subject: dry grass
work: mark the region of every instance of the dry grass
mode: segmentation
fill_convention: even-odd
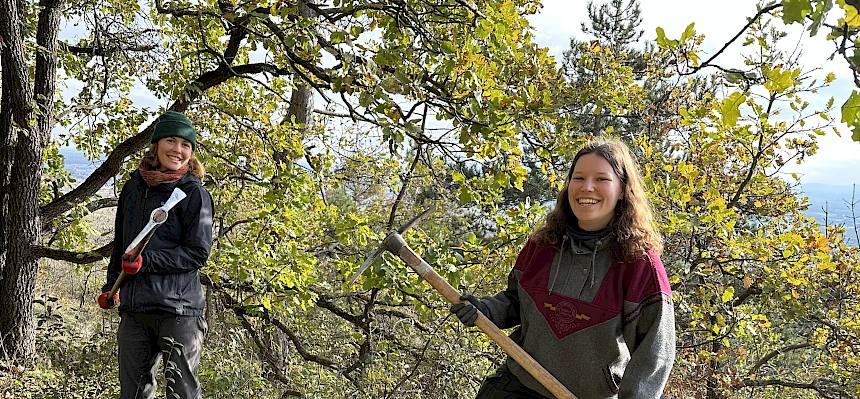
[[[49,296],[61,298],[70,303],[76,303],[79,308],[88,305],[95,305],[95,299],[104,283],[107,264],[107,258],[89,265],[78,265],[56,260],[43,258],[39,262],[39,272],[37,276],[35,297]],[[85,219],[97,233],[87,238],[88,245],[84,249],[97,248],[113,240],[113,224],[116,208],[105,208],[97,211],[85,217]]]

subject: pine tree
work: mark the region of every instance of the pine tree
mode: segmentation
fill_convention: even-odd
[[[641,39],[644,30],[636,29],[643,24],[638,0],[628,0],[625,5],[623,0],[611,0],[611,2],[597,6],[593,1],[589,1],[587,6],[589,19],[589,23],[582,23],[582,30],[585,34],[595,36],[602,45],[608,46],[615,51],[627,50]]]

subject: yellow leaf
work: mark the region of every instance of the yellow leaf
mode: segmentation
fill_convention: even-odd
[[[851,27],[856,27],[860,26],[860,14],[858,14],[858,10],[854,6],[847,4],[843,2],[839,2],[841,7],[845,10],[846,14],[844,20],[847,25]]]
[[[752,320],[757,323],[760,327],[764,328],[768,328],[772,325],[768,319],[765,315],[759,314],[752,314],[751,317]]]
[[[723,303],[725,303],[731,301],[734,297],[734,289],[733,287],[729,287],[724,290],[724,291],[721,298]]]
[[[818,263],[818,266],[819,270],[826,271],[835,271],[836,267],[835,266],[832,262],[826,261],[824,262]]]
[[[786,276],[786,281],[790,284],[794,286],[797,286],[805,283],[806,279],[802,277],[798,277],[789,275]]]

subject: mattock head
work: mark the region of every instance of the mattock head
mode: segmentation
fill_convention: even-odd
[[[386,241],[383,241],[377,249],[369,256],[356,273],[352,276],[348,282],[348,285],[353,285],[361,274],[384,252],[389,248],[385,245]],[[398,230],[390,232],[389,235],[394,234],[402,235],[430,213],[435,210],[435,206],[432,206],[413,218],[405,224],[401,226]]]

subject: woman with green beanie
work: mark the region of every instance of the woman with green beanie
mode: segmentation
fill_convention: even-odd
[[[166,397],[201,398],[202,393],[197,374],[203,339],[208,327],[203,317],[204,298],[198,272],[209,256],[212,243],[213,203],[211,196],[203,186],[204,168],[194,154],[196,147],[196,131],[190,120],[181,112],[167,111],[156,120],[151,143],[138,168],[124,186],[120,194],[115,221],[114,249],[109,262],[106,282],[98,299],[99,305],[106,310],[118,301],[121,320],[118,332],[119,375],[122,399],[155,397],[157,363],[161,359],[165,364]],[[187,197],[169,211],[168,219],[157,230],[141,254],[135,259],[123,255],[123,251],[147,223],[151,212],[162,205],[170,196],[175,187],[183,190]],[[108,298],[109,292],[122,271],[127,275],[114,298]]]

